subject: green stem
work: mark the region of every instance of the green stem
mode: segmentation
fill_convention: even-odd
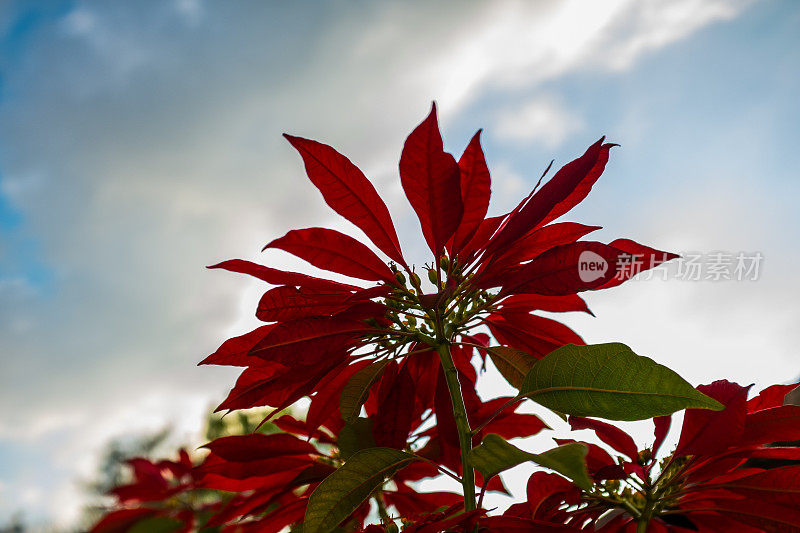
[[[649,521],[644,518],[640,519],[637,523],[637,526],[636,533],[646,533],[648,526]]]
[[[382,492],[377,492],[375,495],[375,499],[379,515],[383,523],[386,525],[393,522],[387,511],[385,502],[382,495]]]
[[[464,505],[466,513],[476,508],[474,472],[469,459],[469,454],[472,448],[471,433],[456,368],[452,358],[448,344],[439,344],[437,347],[453,407],[454,417],[458,433],[462,466],[462,483],[464,495]]]

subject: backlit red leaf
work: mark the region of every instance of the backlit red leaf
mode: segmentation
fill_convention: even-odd
[[[573,430],[588,429],[593,430],[601,441],[610,446],[616,451],[625,455],[632,461],[638,460],[638,448],[633,438],[622,430],[610,424],[597,420],[575,416],[569,416],[569,424]]]
[[[586,303],[581,297],[576,294],[560,296],[546,296],[534,294],[521,294],[514,295],[503,300],[499,304],[502,309],[524,312],[530,312],[538,310],[552,312],[562,312],[581,311],[593,315]]]
[[[319,363],[330,353],[340,352],[362,334],[370,330],[363,322],[337,316],[331,317],[308,317],[280,323],[249,351],[250,355],[266,360],[287,365],[311,365]]]
[[[217,365],[246,367],[254,364],[258,364],[259,360],[248,355],[248,352],[270,332],[274,326],[270,324],[257,328],[252,331],[240,336],[232,338],[226,341],[213,353],[200,362],[199,365]]]
[[[224,261],[206,268],[213,269],[218,268],[255,277],[273,285],[286,285],[313,288],[331,291],[358,291],[360,287],[314,277],[305,274],[275,269],[244,260],[238,259]]]
[[[373,435],[377,446],[384,446],[399,449],[404,449],[408,438],[415,412],[414,406],[415,392],[415,385],[407,369],[404,364],[397,373],[391,385],[380,400],[380,407],[374,418],[373,429]]]
[[[785,395],[797,387],[798,383],[786,385],[775,385],[768,387],[762,391],[757,396],[747,401],[747,411],[750,413],[770,408],[777,407],[784,405]]]
[[[316,449],[310,444],[292,435],[281,433],[267,435],[258,433],[244,435],[235,435],[218,438],[203,447],[209,449],[211,453],[227,461],[238,462],[247,462],[282,456],[316,454]]]
[[[521,263],[532,260],[544,252],[554,247],[572,243],[589,233],[602,228],[598,226],[589,226],[577,223],[566,222],[548,225],[535,230],[520,239],[511,247],[490,264],[491,266],[484,272],[484,276],[501,276],[510,268]]]
[[[604,144],[602,138],[586,150],[585,154],[561,168],[557,173],[534,194],[528,197],[512,214],[501,229],[492,239],[487,249],[487,253],[492,256],[505,252],[509,246],[538,226],[542,225],[567,211],[588,193],[588,188],[584,194],[582,183],[594,183],[604,169],[611,144]],[[578,199],[573,203],[572,193]]]
[[[438,257],[445,243],[453,236],[461,221],[464,209],[460,186],[460,174],[458,165],[452,155],[444,152],[434,104],[429,115],[409,136],[404,144],[399,166],[401,184],[410,203],[419,218],[423,234],[432,252]]]
[[[355,304],[355,301],[348,301],[348,297],[354,293],[332,293],[316,291],[308,289],[299,289],[289,286],[282,286],[271,289],[264,294],[260,300],[257,308],[256,315],[260,320],[268,322],[277,321],[285,321],[314,316],[326,316],[338,313]]]
[[[759,411],[748,415],[745,422],[745,428],[740,445],[763,444],[779,441],[800,440],[800,406],[788,405]]]
[[[506,277],[501,294],[537,294],[555,296],[565,295],[599,288],[613,279],[616,274],[619,259],[626,254],[616,249],[598,242],[588,241],[564,245],[555,247],[543,253],[532,261]]]
[[[706,409],[687,409],[684,418],[683,427],[675,454],[680,455],[710,455],[723,450],[737,442],[744,430],[746,411],[745,406],[749,387],[745,388],[725,380],[720,380],[708,385],[700,385],[696,389],[725,405],[725,409],[721,411],[713,411]]]
[[[394,283],[395,279],[393,274],[387,265],[367,247],[353,238],[334,230],[323,228],[310,228],[290,231],[284,236],[274,240],[265,246],[265,248],[277,248],[290,253],[319,268],[352,277],[372,281],[387,281]]]
[[[463,214],[461,222],[451,240],[451,253],[458,253],[465,244],[467,244],[483,221],[488,210],[491,192],[491,178],[480,143],[480,129],[472,138],[458,162],[460,177],[461,196],[463,203]]]
[[[307,173],[311,181],[321,192],[327,204],[339,214],[361,229],[379,249],[392,259],[401,264],[405,264],[395,229],[387,207],[376,191],[374,187],[359,169],[346,157],[327,145],[311,140],[284,134],[284,136],[298,151],[303,159]]]
[[[635,242],[629,239],[618,239],[609,243],[610,247],[626,252],[627,255],[621,255],[618,261],[618,266],[616,275],[606,283],[599,288],[605,289],[617,286],[639,273],[653,268],[666,262],[679,257],[679,255],[655,249]]]

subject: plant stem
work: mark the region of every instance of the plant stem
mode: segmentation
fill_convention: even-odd
[[[649,521],[643,518],[637,522],[637,526],[636,533],[646,533],[648,527],[648,523]]]
[[[456,368],[452,358],[448,344],[439,344],[436,349],[439,354],[452,403],[455,422],[458,432],[462,465],[462,483],[464,495],[464,501],[465,513],[476,509],[474,472],[469,459],[469,454],[472,448],[471,433]]]
[[[393,523],[393,522],[387,511],[385,502],[382,495],[382,492],[377,492],[374,497],[376,502],[379,515],[383,523],[386,524]]]

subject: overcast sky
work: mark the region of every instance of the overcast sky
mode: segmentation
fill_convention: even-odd
[[[236,377],[229,369],[194,366],[224,339],[249,328],[261,285],[203,266],[237,256],[279,266],[292,264],[281,252],[259,254],[262,245],[291,228],[324,225],[358,233],[335,218],[304,176],[301,161],[279,134],[285,131],[333,144],[363,168],[387,200],[405,247],[417,261],[425,261],[418,225],[402,194],[396,170],[403,139],[437,100],[447,149],[459,153],[479,126],[493,177],[493,214],[508,208],[529,190],[551,158],[563,165],[602,135],[620,144],[592,195],[567,219],[604,226],[600,239],[628,238],[712,262],[712,253],[762,255],[758,280],[686,280],[674,271],[668,280],[637,281],[587,297],[596,317],[566,317],[588,342],[620,341],[678,371],[694,384],[725,378],[760,387],[798,377],[800,226],[798,170],[800,166],[800,4],[792,1],[702,0],[647,1],[351,2],[38,2],[10,0],[0,3],[0,517],[0,524],[20,509],[30,521],[67,524],[77,515],[82,497],[75,481],[91,474],[98,449],[114,436],[172,425],[189,439],[208,407],[222,399]]]

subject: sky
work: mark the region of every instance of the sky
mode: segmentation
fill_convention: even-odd
[[[625,237],[698,259],[705,270],[741,255],[758,263],[757,279],[695,279],[673,266],[665,279],[637,280],[586,296],[595,315],[564,317],[588,342],[620,341],[677,371],[695,385],[723,378],[760,387],[797,380],[800,311],[798,297],[800,165],[800,4],[789,0],[668,0],[440,2],[207,2],[200,0],[106,2],[6,0],[0,8],[0,525],[18,511],[32,524],[71,525],[85,498],[79,484],[93,473],[99,452],[111,438],[171,426],[178,438],[194,439],[207,409],[222,400],[236,378],[232,369],[195,366],[223,340],[256,324],[253,312],[263,285],[203,266],[236,256],[279,267],[300,265],[280,252],[259,253],[263,244],[295,227],[327,226],[358,235],[331,212],[305,177],[301,161],[279,134],[288,132],[332,144],[363,168],[387,201],[405,249],[418,264],[426,260],[418,226],[398,184],[397,163],[404,138],[437,101],[446,148],[458,155],[476,129],[484,128],[483,142],[493,179],[492,215],[504,212],[529,191],[548,162],[566,163],[603,135],[620,145],[588,199],[565,219],[601,226],[599,241]],[[488,383],[481,393],[496,394],[503,386]]]

